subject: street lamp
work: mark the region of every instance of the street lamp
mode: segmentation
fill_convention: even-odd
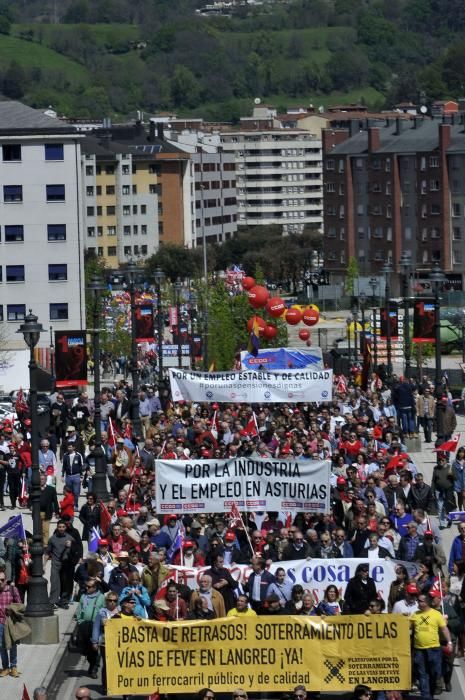
[[[181,323],[180,314],[180,307],[182,287],[181,281],[179,276],[176,281],[174,286],[175,296],[175,301],[177,313],[176,312],[177,320],[177,348],[178,368],[182,368],[182,348],[181,344],[180,321]]]
[[[365,308],[367,301],[367,295],[363,292],[360,293],[358,298],[360,311],[361,311],[361,322],[362,326],[360,347],[363,358],[364,357],[366,341],[365,320]]]
[[[107,489],[106,468],[106,456],[102,448],[101,425],[101,400],[100,377],[100,329],[101,307],[100,302],[101,298],[101,294],[105,291],[106,287],[101,278],[95,273],[91,278],[87,288],[93,297],[93,327],[92,331],[93,341],[94,388],[94,421],[95,443],[94,457],[95,461],[95,474],[92,479],[92,490],[97,500],[109,501],[109,494]]]
[[[136,327],[136,306],[135,302],[136,286],[139,278],[140,270],[133,260],[129,260],[126,269],[126,280],[130,296],[131,322],[131,370],[132,382],[131,405],[131,418],[136,442],[141,436],[141,424],[139,408],[139,374],[137,350]]]
[[[346,320],[347,330],[348,351],[348,357],[349,367],[350,369],[351,359],[351,347],[350,328],[351,324],[353,321],[352,317],[349,316]]]
[[[197,295],[193,289],[190,293],[190,336],[191,340],[190,344],[191,360],[191,369],[194,370],[195,368],[195,342],[194,338],[195,330],[195,319],[197,300]]]
[[[442,370],[441,351],[440,324],[440,293],[442,285],[446,279],[446,278],[438,262],[436,261],[430,274],[429,279],[434,290],[434,305],[435,327],[435,383],[436,395],[439,400],[442,393],[441,388],[441,368]]]
[[[356,364],[358,360],[358,356],[357,345],[358,347],[357,338],[358,316],[358,311],[356,307],[355,306],[352,310],[353,325],[354,335],[354,361]]]
[[[385,303],[386,325],[386,337],[387,359],[387,376],[389,380],[392,373],[392,360],[391,337],[390,299],[390,275],[392,271],[392,266],[388,261],[381,270],[385,277]]]
[[[161,396],[164,378],[163,373],[163,333],[164,329],[162,304],[161,293],[161,286],[165,276],[163,270],[157,266],[153,274],[157,296],[157,322],[158,344],[158,386],[159,396]]]
[[[372,276],[369,280],[369,284],[372,289],[373,306],[375,306],[376,298],[376,291],[378,287],[378,278]]]
[[[40,513],[40,501],[41,495],[39,462],[38,464],[39,442],[37,416],[37,365],[34,355],[34,350],[44,329],[30,309],[28,314],[16,332],[22,334],[25,342],[30,351],[29,366],[29,378],[30,382],[29,399],[31,426],[31,465],[32,475],[31,480],[30,501],[32,514],[33,542],[30,549],[31,561],[31,566],[26,609],[26,616],[30,618],[38,618],[53,617],[53,608],[49,600],[47,589],[47,582],[43,575],[43,554],[42,527]]]
[[[410,284],[411,262],[409,254],[405,251],[401,255],[399,263],[402,274],[402,293],[404,309],[404,342],[405,364],[405,378],[410,379],[411,374],[411,354],[410,331],[410,325],[409,321],[410,311]]]

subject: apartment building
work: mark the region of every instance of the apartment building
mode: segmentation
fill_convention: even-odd
[[[383,126],[371,126],[369,119],[363,130],[357,129],[328,129],[323,131],[324,169],[324,248],[325,268],[333,273],[333,279],[343,279],[350,258],[356,258],[361,275],[377,275],[384,263],[390,262],[398,272],[398,262],[403,251],[409,255],[414,269],[420,274],[429,270],[436,261],[440,264],[454,289],[462,289],[464,266],[463,241],[465,237],[465,130],[457,115],[446,122],[416,117],[411,121],[387,119]]]
[[[222,132],[220,138],[224,151],[234,155],[236,166],[236,181],[239,225],[265,225],[276,224],[281,225],[284,233],[301,233],[306,225],[315,226],[321,228],[323,220],[322,185],[322,141],[315,135],[305,130],[293,129],[282,129],[270,127],[266,129],[257,129]]]
[[[192,240],[192,167],[188,155],[155,135],[154,130],[147,132],[141,123],[122,126],[110,126],[104,129],[97,129],[86,136],[83,146],[82,166],[84,190],[85,247],[105,259],[109,267],[116,267],[127,262],[129,258],[146,259],[155,253],[161,243],[172,242],[182,245],[190,245]]]
[[[173,121],[164,131],[169,142],[190,154],[193,167],[195,217],[193,222],[194,232],[194,245],[202,245],[204,239],[209,243],[221,243],[233,237],[237,231],[237,198],[235,160],[234,155],[225,153],[220,143],[219,133],[211,134],[200,130],[203,125],[202,119],[189,123]]]
[[[0,102],[0,331],[3,344],[12,349],[24,349],[24,339],[15,333],[31,307],[46,330],[51,326],[56,330],[76,330],[85,327],[83,248],[82,193],[80,164],[82,136],[71,126],[17,102]],[[43,333],[39,346],[49,345],[49,333]]]

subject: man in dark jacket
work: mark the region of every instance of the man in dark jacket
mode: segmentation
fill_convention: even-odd
[[[416,434],[415,417],[416,406],[411,384],[407,380],[403,379],[393,390],[393,402],[400,420],[403,434],[411,437]]]
[[[66,523],[62,520],[58,520],[55,533],[50,537],[45,552],[48,559],[51,559],[51,578],[50,601],[55,607],[61,607],[68,608],[69,602],[65,595],[66,586],[65,577],[69,576],[67,564],[70,560],[75,559],[75,553],[73,549],[75,545],[73,538],[66,531]]]
[[[310,547],[309,543],[305,541],[302,532],[296,530],[293,534],[293,539],[284,549],[282,556],[282,560],[290,560],[305,559],[310,556]]]
[[[427,513],[431,513],[434,505],[434,496],[431,487],[424,482],[423,474],[419,473],[416,475],[415,482],[411,488],[411,493],[414,509],[420,508]]]
[[[49,538],[50,522],[54,513],[58,518],[59,512],[59,507],[55,488],[45,483],[47,478],[45,474],[40,474],[40,487],[41,491],[40,498],[40,515],[42,523],[42,536],[44,548],[47,546]]]
[[[128,586],[129,578],[129,573],[138,571],[136,566],[129,563],[129,555],[126,551],[121,551],[118,556],[118,566],[111,571],[108,583],[110,590],[120,595],[123,589]]]
[[[65,484],[73,491],[75,510],[78,510],[78,501],[80,493],[82,476],[84,472],[84,461],[83,454],[76,451],[76,446],[75,442],[70,442],[67,446],[67,453],[63,456],[62,473],[62,477],[65,477]]]
[[[250,598],[252,608],[257,612],[261,611],[266,598],[267,589],[270,584],[275,582],[275,576],[265,569],[265,560],[262,558],[257,556],[252,558],[251,564],[253,571],[244,587]]]

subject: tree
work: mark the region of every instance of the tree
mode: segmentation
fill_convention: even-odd
[[[181,65],[176,65],[171,82],[171,97],[175,106],[181,106],[194,107],[198,105],[200,100],[200,91],[197,79],[188,67]]]
[[[27,81],[26,79],[26,75],[23,69],[16,61],[12,61],[4,74],[3,78],[2,91],[4,95],[13,99],[20,99],[24,94]]]
[[[357,259],[353,255],[349,259],[345,283],[345,291],[347,295],[352,296],[354,293],[354,283],[355,279],[359,276],[359,271]]]

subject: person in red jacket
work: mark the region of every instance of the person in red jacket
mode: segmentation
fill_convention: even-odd
[[[72,521],[74,517],[74,498],[72,490],[68,486],[64,486],[63,490],[64,498],[59,502],[60,510],[60,519],[65,515],[69,515]]]

